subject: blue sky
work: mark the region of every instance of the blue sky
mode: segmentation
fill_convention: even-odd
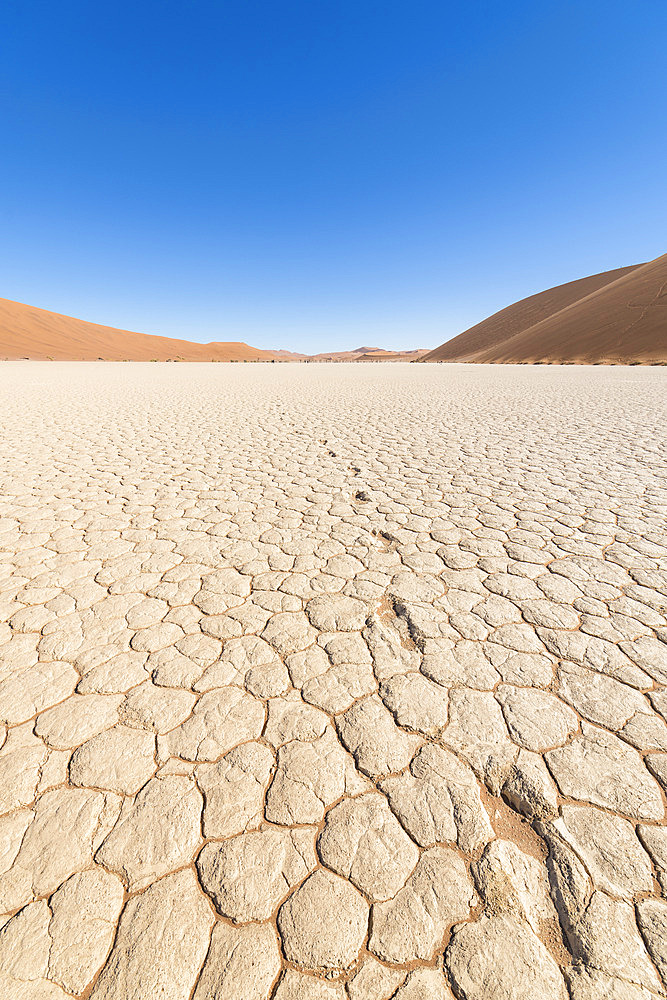
[[[0,10],[0,295],[109,325],[195,340],[244,340],[255,345],[309,351],[372,345],[395,347],[434,346],[522,296],[583,275],[655,257],[667,250],[667,5],[664,1],[446,2],[343,0],[133,1],[4,0]]]

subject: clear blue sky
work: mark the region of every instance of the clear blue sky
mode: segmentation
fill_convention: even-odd
[[[200,341],[241,339],[258,346],[316,351],[360,346],[434,346],[517,298],[573,278],[657,256],[667,250],[667,4],[665,0],[546,2],[378,0],[229,0],[113,0],[3,0],[0,20],[0,295],[106,324]]]

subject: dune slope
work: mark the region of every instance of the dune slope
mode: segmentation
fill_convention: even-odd
[[[625,363],[667,360],[667,254],[651,262],[605,272],[549,289],[515,303],[442,345],[422,360],[428,361]]]
[[[69,360],[159,361],[172,360],[194,361],[273,360],[274,353],[253,348],[241,342],[227,342],[200,344],[187,341],[132,332],[99,325],[5,299],[0,298],[0,359]]]
[[[385,361],[409,361],[417,360],[429,353],[429,349],[400,350],[396,351],[379,348],[372,348],[362,347],[351,351],[329,352],[313,355],[309,360],[316,361],[350,362]]]
[[[387,351],[377,348],[362,347],[353,351],[333,352],[311,356],[282,349],[269,351],[254,348],[242,342],[216,342],[205,344],[127,331],[100,325],[9,300],[0,298],[0,360],[22,359],[71,361],[75,360],[146,361],[304,361],[366,361],[370,360],[411,361],[425,354],[426,350],[402,351]]]

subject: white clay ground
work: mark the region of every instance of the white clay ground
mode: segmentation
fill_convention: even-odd
[[[667,454],[667,373],[664,369],[428,365],[79,364],[2,363],[0,373],[0,994],[4,1000],[80,997],[96,1000],[561,1000],[647,1000],[662,995],[667,971]]]

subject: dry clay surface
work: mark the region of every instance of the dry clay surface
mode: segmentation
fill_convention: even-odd
[[[667,559],[666,376],[662,370],[443,366],[265,366],[18,363],[0,368],[0,995],[6,1000],[76,997],[98,1000],[594,1000],[648,1000],[663,995],[667,971]]]

